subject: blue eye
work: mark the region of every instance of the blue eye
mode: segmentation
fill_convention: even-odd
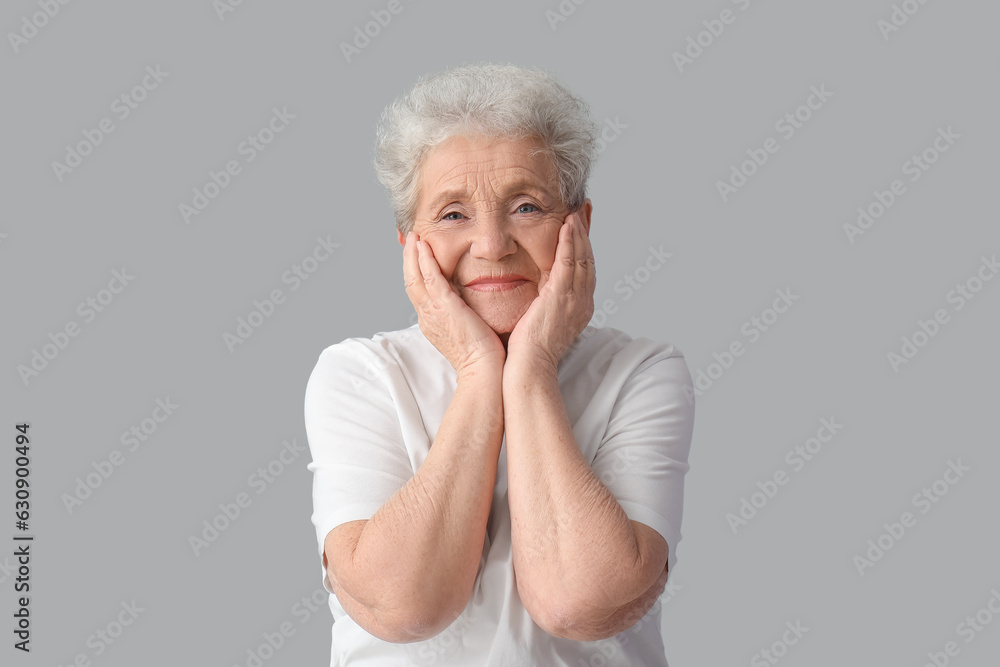
[[[441,219],[444,220],[449,220],[454,221],[459,219],[463,217],[461,213],[456,211],[452,211],[444,215]],[[457,218],[453,218],[449,216],[460,216]]]
[[[528,213],[533,212],[539,210],[536,206],[532,204],[524,203],[526,204],[521,204],[518,208],[518,213]],[[529,208],[534,210],[532,211],[524,211],[523,208]]]

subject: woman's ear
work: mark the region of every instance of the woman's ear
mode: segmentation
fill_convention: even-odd
[[[402,233],[401,230],[397,230],[398,240],[398,241],[401,246],[405,247],[406,241],[405,237]]]
[[[592,201],[587,197],[579,210],[583,222],[588,236],[590,232],[591,215],[592,211]]]

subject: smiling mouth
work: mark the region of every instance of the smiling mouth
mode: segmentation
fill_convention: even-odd
[[[479,292],[499,292],[510,291],[530,282],[524,278],[519,280],[489,281],[479,282],[472,284],[466,285],[466,289],[468,289]]]

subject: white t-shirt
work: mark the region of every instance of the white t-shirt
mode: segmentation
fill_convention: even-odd
[[[345,522],[369,519],[411,477],[424,461],[456,389],[456,372],[415,325],[403,330],[376,334],[372,339],[352,338],[326,348],[321,354],[306,386],[305,423],[312,456],[314,515],[324,587],[332,593],[322,562],[325,538],[332,529]],[[588,327],[559,361],[558,381],[575,438],[591,467],[619,502],[628,517],[658,530],[668,543],[668,571],[674,570],[682,516],[683,487],[694,420],[691,378],[682,354],[675,347],[642,338],[634,339],[616,329]],[[333,618],[331,667],[495,666],[499,667],[666,666],[658,603],[638,624],[614,637],[594,642],[579,642],[550,636],[533,622],[520,601],[514,578],[504,439],[499,455],[496,482],[478,574],[470,601],[461,616],[441,633],[423,642],[396,644],[375,638],[352,620],[332,594],[329,601]]]

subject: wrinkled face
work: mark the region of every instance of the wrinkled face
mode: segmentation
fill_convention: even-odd
[[[498,334],[510,333],[544,285],[553,264],[560,227],[570,212],[561,200],[557,172],[551,158],[543,153],[532,155],[532,150],[543,147],[534,137],[505,142],[490,138],[455,136],[437,146],[428,153],[422,166],[419,196],[413,228],[419,238],[428,242],[444,276],[463,300]],[[585,225],[589,228],[589,200],[583,208]],[[406,240],[399,234],[401,245]]]

